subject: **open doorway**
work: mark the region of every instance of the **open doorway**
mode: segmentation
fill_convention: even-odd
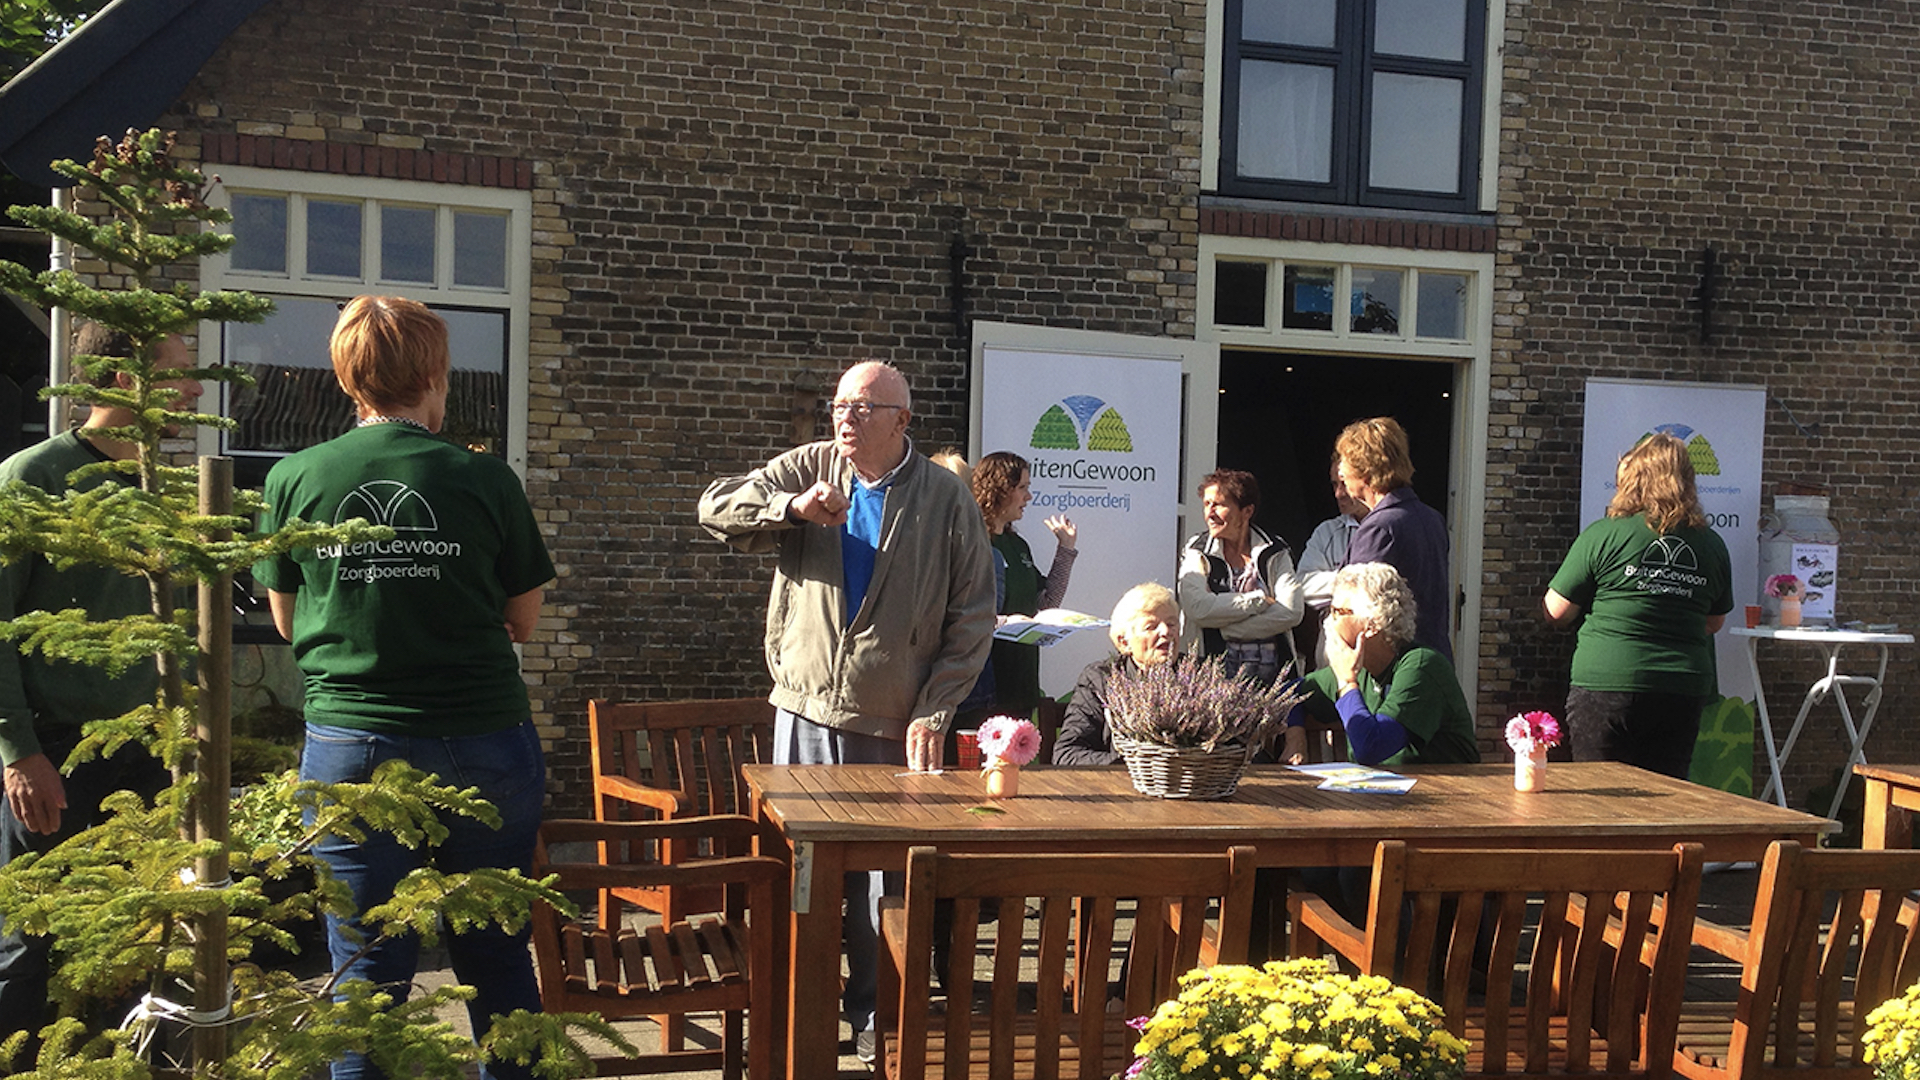
[[[1284,539],[1296,560],[1316,525],[1337,513],[1328,478],[1333,442],[1347,423],[1370,416],[1391,415],[1408,431],[1415,468],[1413,487],[1421,500],[1442,513],[1453,527],[1449,495],[1452,476],[1456,366],[1452,363],[1343,356],[1222,350],[1216,467],[1242,469],[1258,477],[1263,497],[1255,521],[1267,533]],[[1318,621],[1310,617],[1301,629],[1298,645],[1310,657]]]
[[[1327,478],[1333,441],[1352,420],[1379,415],[1393,415],[1409,433],[1415,469],[1413,487],[1421,499],[1451,520],[1449,496],[1453,453],[1455,364],[1440,362],[1223,350],[1221,355],[1217,466],[1251,471],[1260,481],[1263,501],[1255,521],[1264,531],[1284,538],[1296,554],[1319,522],[1337,513]]]

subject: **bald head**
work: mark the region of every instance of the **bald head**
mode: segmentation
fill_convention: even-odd
[[[907,446],[904,434],[910,418],[911,398],[906,378],[895,368],[880,362],[870,361],[854,365],[841,376],[834,399],[833,416],[836,447],[869,482],[890,472],[905,457]]]

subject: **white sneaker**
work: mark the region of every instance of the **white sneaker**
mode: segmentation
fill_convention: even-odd
[[[855,1036],[855,1052],[858,1060],[867,1065],[872,1066],[877,1062],[876,1033],[873,1029],[858,1031]]]

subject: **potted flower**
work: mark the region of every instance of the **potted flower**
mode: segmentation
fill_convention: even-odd
[[[1108,688],[1108,727],[1115,749],[1123,755],[1137,791],[1169,798],[1225,798],[1233,793],[1251,755],[1271,737],[1293,707],[1305,699],[1307,693],[1288,668],[1271,686],[1227,674],[1220,658],[1207,661],[1186,661],[1142,667],[1123,665],[1115,670]]]
[[[1011,798],[1017,796],[1019,768],[1031,762],[1037,754],[1041,744],[1040,732],[1031,721],[1004,715],[991,717],[982,723],[977,732],[978,745],[983,758],[983,769],[988,796],[995,798]]]
[[[1223,965],[1182,975],[1180,995],[1132,1024],[1140,1031],[1135,1061],[1123,1076],[1132,1080],[1170,1080],[1187,1077],[1268,1077],[1274,1080],[1321,1080],[1377,1077],[1398,1080],[1454,1080],[1463,1074],[1468,1044],[1445,1029],[1441,1009],[1417,993],[1379,976],[1351,977],[1337,972],[1323,959],[1273,961],[1261,967]]]
[[[1509,720],[1505,729],[1506,739],[1515,753],[1515,787],[1517,791],[1530,792],[1540,790],[1543,786],[1547,751],[1561,742],[1564,732],[1558,721],[1550,713],[1535,711],[1516,715]]]
[[[1778,601],[1778,624],[1783,627],[1798,627],[1801,623],[1801,605],[1805,590],[1804,584],[1795,574],[1785,573],[1770,576],[1765,585],[1765,593]]]
[[[1872,1065],[1877,1080],[1920,1080],[1920,984],[1915,984],[1898,997],[1889,999],[1872,1010],[1866,1017],[1868,1028],[1861,1040],[1863,1061]]]

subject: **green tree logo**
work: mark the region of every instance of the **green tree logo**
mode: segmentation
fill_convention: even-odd
[[[1668,434],[1680,439],[1686,445],[1691,463],[1697,476],[1718,476],[1722,474],[1722,469],[1716,454],[1706,437],[1685,424],[1679,423],[1660,424],[1635,441],[1635,447],[1654,434]]]
[[[1072,395],[1049,407],[1035,424],[1029,444],[1033,449],[1078,450],[1083,446],[1090,451],[1113,452],[1132,452],[1134,448],[1129,430],[1121,414],[1102,400],[1090,395]]]

